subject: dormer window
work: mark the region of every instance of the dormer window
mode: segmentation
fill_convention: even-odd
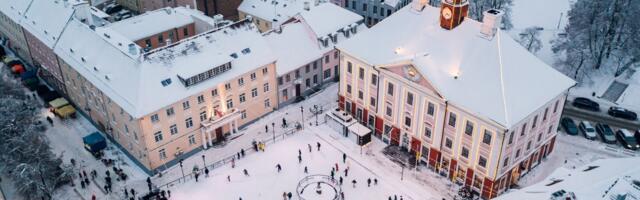
[[[187,77],[183,77],[179,75],[178,76],[179,80],[187,87],[191,86],[209,79],[214,77],[231,69],[231,63],[227,63],[213,68],[204,72]]]

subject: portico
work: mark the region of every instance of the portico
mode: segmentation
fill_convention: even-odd
[[[219,140],[223,138],[223,132],[222,128],[226,125],[228,125],[231,133],[238,133],[238,120],[241,116],[240,112],[236,109],[231,109],[226,112],[227,113],[215,111],[209,119],[201,123],[201,131],[202,143],[204,150],[211,146],[214,140]]]

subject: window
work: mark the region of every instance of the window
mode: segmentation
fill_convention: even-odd
[[[428,105],[427,109],[427,113],[428,115],[433,116],[435,111],[435,105],[433,103],[429,102]]]
[[[324,72],[324,79],[330,78],[331,74],[331,69],[326,69]]]
[[[154,136],[155,142],[159,142],[163,140],[162,132],[161,131],[157,131],[159,132],[154,133]]]
[[[266,67],[262,69],[263,76],[264,74],[265,76],[268,72],[268,67],[267,69]]]
[[[203,95],[199,95],[197,98],[198,104],[204,103],[205,99],[204,101],[204,96]]]
[[[192,118],[190,117],[186,119],[185,122],[186,128],[189,128],[193,126]]]
[[[452,148],[452,140],[448,138],[446,138],[445,143],[445,147],[450,148]]]
[[[431,124],[425,123],[425,129],[424,136],[428,138],[431,138],[432,132]]]
[[[247,117],[247,115],[246,110],[242,110],[244,111],[241,111],[241,119],[246,119]]]
[[[367,5],[368,4],[364,3],[363,2],[362,11],[367,11]]]
[[[251,73],[250,77],[252,81],[256,79],[256,73],[254,72],[255,73]]]
[[[184,102],[183,103],[183,109],[186,110],[190,108],[190,105],[188,100]]]
[[[352,63],[351,62],[347,62],[347,72],[350,73],[352,72]]]
[[[305,73],[309,73],[310,71],[310,65],[306,65],[305,68]]]
[[[334,56],[333,54],[334,59],[337,59],[339,54],[339,51],[335,50],[337,51],[334,51]],[[344,6],[347,7],[349,6]]]
[[[492,137],[492,133],[490,131],[486,130],[484,132],[483,139],[483,143],[488,144],[486,145],[490,145],[491,143]]]
[[[358,91],[358,98],[361,100],[363,100],[363,92],[362,91]]]
[[[318,83],[317,74],[313,76],[313,83],[316,84]]]
[[[526,150],[529,150],[531,147],[532,140],[531,142],[530,140],[527,144]]]
[[[347,93],[351,94],[351,85],[347,85]]]
[[[386,111],[386,115],[390,117],[392,117],[392,108],[388,105],[387,104]]]
[[[354,0],[351,5],[353,7],[351,7],[354,11],[356,8],[356,1]]]
[[[308,77],[305,81],[305,83],[306,87],[310,87],[311,85],[310,79]]]
[[[471,136],[473,132],[474,124],[472,122],[468,121],[467,121],[465,129],[465,134],[469,135],[470,136]]]
[[[151,122],[156,123],[159,121],[159,117],[158,114],[153,114],[151,117]]]
[[[158,36],[158,43],[160,44],[164,43],[164,38],[162,34],[161,34],[159,35]]]
[[[231,88],[231,84],[230,83],[226,83],[225,86],[225,90],[230,90]]]
[[[388,83],[387,89],[387,93],[388,95],[393,96],[394,92],[394,85],[392,83]]]
[[[376,101],[374,97],[371,97],[370,100],[370,105],[375,107],[376,105]]]
[[[290,80],[290,74],[286,74],[285,77],[285,82],[290,82],[291,78]]]
[[[384,17],[384,10],[386,10],[382,7],[380,7],[380,15]]]
[[[554,106],[553,113],[556,113],[558,106],[560,100],[557,100]]]
[[[546,121],[549,108],[545,108],[545,110],[543,116],[543,121]]]
[[[406,103],[409,105],[413,105],[413,102],[414,98],[413,93],[409,93],[411,92],[407,93],[407,98]]]
[[[521,136],[523,136],[524,135],[526,130],[527,124],[525,124],[527,123],[523,124],[521,131]]]
[[[512,131],[509,136],[508,144],[512,144],[514,135],[514,131]]]
[[[146,39],[145,42],[147,48],[153,46],[151,44],[151,40],[150,39]]]
[[[548,134],[551,134],[553,130],[553,125],[550,125],[548,129]]]
[[[466,147],[462,147],[461,154],[464,158],[468,158],[469,152],[469,151]]]
[[[359,79],[364,80],[364,70],[361,66],[359,69]]]
[[[520,151],[521,152],[519,148],[516,152],[516,157],[517,159],[520,155]]]
[[[404,125],[407,127],[411,127],[411,118],[409,116],[405,116]]]
[[[257,88],[253,88],[251,91],[251,96],[254,97],[258,96],[258,92]]]
[[[543,133],[541,131],[538,136],[537,141],[539,142],[542,138]]]
[[[161,160],[167,159],[167,158],[166,154],[165,149],[160,149],[159,152],[159,156]]]
[[[452,112],[449,113],[449,118],[448,125],[454,127],[455,127],[456,123],[456,114]]]
[[[391,9],[390,9],[388,10],[387,11],[387,16],[391,15]]]
[[[211,92],[212,96],[217,96],[218,94],[218,93],[217,89],[213,89]]]
[[[178,130],[176,124],[174,124],[170,126],[170,131],[171,135],[174,135],[178,133]]]
[[[478,164],[482,167],[484,167],[482,168],[486,167],[486,158],[485,158],[482,156],[480,156],[479,159]]]
[[[377,80],[378,82],[377,77],[377,75],[376,74],[372,74],[371,79],[371,84],[374,86],[378,85],[377,84]]]
[[[503,162],[503,167],[507,167],[507,166],[509,162],[509,158],[507,157],[506,157]]]
[[[240,103],[244,103],[246,101],[245,94],[243,93],[239,95],[239,99]]]
[[[202,111],[199,116],[200,117],[200,121],[204,121],[208,119],[207,118],[206,111]]]
[[[233,108],[233,100],[232,99],[227,99],[226,104],[226,105],[228,109]]]
[[[326,64],[327,63],[329,62],[329,56],[327,55],[325,55],[324,59]]]
[[[538,115],[534,116],[532,125],[532,129],[534,129],[536,127],[538,116],[536,116]]]
[[[264,107],[267,108],[271,107],[270,104],[270,99],[265,99],[264,102]]]
[[[183,33],[185,37],[189,35],[189,31],[188,28],[184,28],[183,31]]]
[[[238,80],[238,84],[239,86],[243,86],[244,84],[244,79],[243,78],[239,78]]]
[[[378,8],[377,10],[377,6],[374,5],[373,8],[373,13],[377,13]]]
[[[318,61],[314,61],[316,62],[313,62],[313,69],[316,70],[318,65]],[[321,62],[321,61],[320,60],[320,62]]]
[[[124,126],[126,134],[127,133],[129,133],[129,129],[127,125],[125,124]]]
[[[268,92],[269,90],[269,84],[267,83],[266,82],[263,86],[263,90],[264,92]]]
[[[195,136],[194,135],[190,135],[188,138],[189,144],[190,146],[196,144]]]
[[[278,77],[278,85],[282,85],[283,83],[283,78],[282,77]]]

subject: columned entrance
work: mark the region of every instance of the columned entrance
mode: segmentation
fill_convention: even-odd
[[[240,112],[236,109],[231,109],[226,112],[214,111],[213,115],[207,120],[201,123],[201,135],[203,148],[206,149],[211,146],[215,142],[220,141],[224,139],[223,128],[225,125],[229,125],[230,133],[238,133],[238,120],[241,116]]]

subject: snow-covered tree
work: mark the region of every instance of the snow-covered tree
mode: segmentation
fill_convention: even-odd
[[[71,173],[70,168],[62,164],[61,158],[56,156],[51,150],[46,137],[43,134],[45,127],[39,120],[39,102],[25,94],[20,85],[10,80],[0,78],[0,142],[0,172],[8,175],[13,182],[19,192],[27,199],[37,199],[44,198],[51,199],[54,190],[70,180]]]
[[[514,26],[511,21],[511,8],[513,4],[513,0],[469,0],[470,6],[469,4],[469,9],[468,16],[472,19],[479,21],[482,21],[483,17],[483,12],[490,9],[497,9],[501,10],[505,12],[504,16],[502,18],[502,23],[501,28],[506,30],[510,29]]]
[[[616,75],[620,75],[624,70],[637,65],[640,61],[640,42],[638,42],[639,29],[640,7],[640,3],[636,0],[577,0],[572,6],[571,10],[568,12],[569,22],[565,28],[566,36],[555,40],[553,48],[555,52],[565,53],[565,59],[560,62],[567,65],[571,70],[575,72],[575,78],[580,79],[580,74],[588,74],[595,70],[599,70],[603,68],[608,71],[616,71]]]
[[[519,37],[518,42],[530,52],[534,53],[534,54],[538,52],[542,47],[543,45],[540,39],[540,33],[542,29],[541,27],[534,27],[536,26],[527,28],[519,34]]]

